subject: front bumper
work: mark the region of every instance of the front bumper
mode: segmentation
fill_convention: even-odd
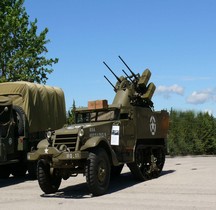
[[[30,161],[35,161],[41,158],[42,157],[50,157],[54,160],[58,161],[71,160],[76,160],[87,159],[89,154],[89,152],[87,151],[76,151],[70,152],[64,151],[60,151],[54,147],[48,147],[46,148],[39,148],[38,150],[31,152],[30,151],[27,155],[27,159]]]

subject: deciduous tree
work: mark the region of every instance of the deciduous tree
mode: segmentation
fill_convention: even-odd
[[[53,70],[52,65],[58,62],[57,58],[52,59],[52,58],[49,59],[45,56],[48,51],[46,44],[50,41],[46,37],[48,30],[46,27],[42,32],[38,33],[37,28],[37,18],[32,22],[29,21],[29,17],[25,9],[24,4],[24,0],[1,0],[0,3],[0,77],[0,82],[13,81],[19,81],[19,80],[35,82],[40,83],[46,83],[47,77]]]

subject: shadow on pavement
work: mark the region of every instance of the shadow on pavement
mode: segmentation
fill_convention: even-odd
[[[75,185],[60,189],[59,191],[53,194],[42,194],[41,197],[56,198],[76,199],[78,199],[91,198],[92,196],[89,191],[86,183],[83,183]],[[128,173],[123,173],[119,176],[111,179],[109,189],[107,193],[105,194],[109,194],[117,192],[141,183],[141,182],[136,181],[130,172],[126,172]],[[175,172],[175,170],[168,170],[166,171],[162,171],[161,176],[164,176],[169,174]]]
[[[173,173],[177,170],[165,170],[167,171],[162,171],[160,175],[161,176],[167,175],[171,173]]]
[[[61,189],[57,192],[54,194],[45,194],[41,195],[41,197],[45,197],[64,198],[69,198],[67,199],[76,198],[76,199],[83,198],[91,198],[92,196],[88,189],[88,187],[86,183],[82,183],[80,184],[79,184],[71,186]],[[133,177],[130,172],[126,173],[123,173],[119,176],[111,179],[110,182],[110,184],[108,192],[106,194],[114,193],[114,192],[125,189],[139,183],[133,179]]]
[[[18,184],[28,181],[38,181],[34,178],[30,177],[28,173],[24,176],[20,177],[15,177],[11,175],[9,178],[1,179],[0,180],[0,188],[1,188],[9,186]]]
[[[0,179],[0,188],[1,188],[13,185],[19,184],[29,180],[27,176],[18,178],[19,177],[14,177],[12,176],[6,179]]]

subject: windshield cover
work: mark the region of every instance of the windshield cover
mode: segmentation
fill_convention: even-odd
[[[80,112],[76,113],[76,123],[85,123],[93,122],[110,121],[117,120],[119,115],[117,110],[109,110],[107,111],[101,111],[85,112]]]

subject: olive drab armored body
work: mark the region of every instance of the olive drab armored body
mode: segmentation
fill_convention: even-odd
[[[124,76],[118,77],[104,61],[104,63],[118,81],[114,86],[106,76],[105,77],[112,86],[116,94],[112,104],[108,104],[107,100],[88,101],[88,107],[76,109],[75,113],[76,123],[55,131],[51,130],[47,133],[47,138],[39,143],[36,151],[28,152],[28,160],[33,161],[38,160],[37,175],[40,188],[46,193],[55,193],[59,188],[62,179],[66,180],[79,174],[84,174],[90,191],[95,196],[101,195],[107,192],[111,176],[119,176],[124,165],[128,166],[135,179],[142,181],[151,179],[159,176],[163,168],[165,160],[167,131],[168,132],[169,117],[168,112],[164,110],[154,112],[152,99],[155,89],[155,85],[149,81],[151,74],[150,70],[146,69],[142,74],[135,74],[127,65],[121,57],[119,57],[129,70],[129,75],[123,70]]]

